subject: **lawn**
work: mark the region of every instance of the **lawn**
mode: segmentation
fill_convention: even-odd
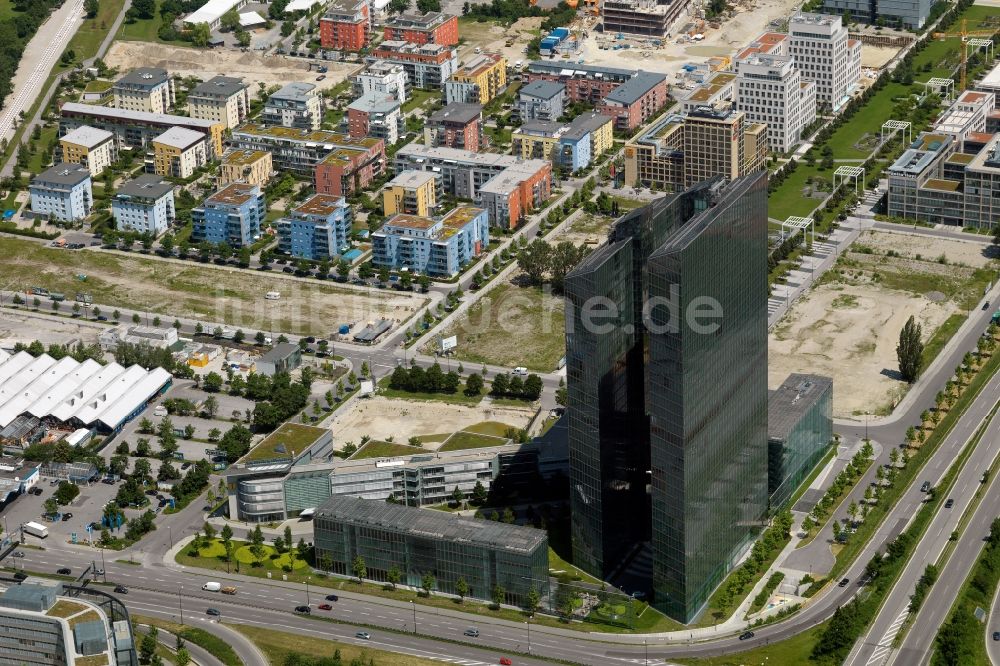
[[[921,365],[925,369],[931,364],[941,350],[958,330],[966,320],[965,314],[952,314],[941,324],[924,346]]]
[[[133,614],[131,618],[135,623],[153,626],[164,629],[188,642],[198,645],[206,650],[227,666],[242,666],[243,662],[236,654],[234,650],[222,639],[202,629],[180,624],[166,620]]]
[[[47,611],[46,615],[61,618],[67,618],[87,609],[84,605],[61,599]]]
[[[418,447],[381,441],[369,441],[354,454],[351,458],[352,460],[404,456],[427,452],[426,450]]]
[[[430,100],[440,100],[442,96],[440,91],[418,89],[413,87],[407,91],[408,95],[407,101],[403,104],[402,109],[403,113],[407,113],[422,106]]]
[[[44,127],[41,131],[41,136],[36,142],[36,150],[29,158],[27,170],[31,173],[39,173],[52,164],[53,160],[53,154],[49,149],[49,143],[56,139],[58,128],[54,123],[50,126]]]
[[[100,0],[98,14],[93,18],[84,20],[80,27],[67,47],[75,51],[78,62],[96,55],[98,48],[116,19],[124,4],[124,0]]]
[[[243,461],[250,461],[265,460],[275,458],[287,458],[300,453],[324,434],[326,429],[291,423],[285,423],[249,451],[244,457]]]
[[[508,283],[496,286],[470,308],[466,316],[451,326],[445,336],[457,335],[458,339],[455,356],[464,362],[483,363],[507,367],[523,366],[533,371],[552,372],[565,354],[565,305],[562,297],[533,287],[520,288]]]
[[[18,13],[14,11],[14,8],[12,0],[0,0],[0,21],[13,19]]]
[[[236,624],[231,625],[250,639],[263,653],[269,664],[281,664],[286,662],[287,657],[295,653],[318,658],[329,658],[335,651],[339,653],[343,663],[354,663],[354,659],[365,664],[371,662],[379,666],[430,666],[441,662],[382,650],[375,650],[351,644],[325,640],[305,635],[276,631],[248,625]]]
[[[388,398],[411,400],[423,400],[470,405],[478,404],[483,398],[482,394],[471,396],[464,395],[465,383],[460,384],[458,390],[454,393],[443,393],[413,392],[388,388],[392,377],[384,377],[379,383],[379,395]]]
[[[793,216],[805,217],[810,215],[815,208],[820,204],[827,193],[823,192],[823,197],[815,198],[803,196],[802,191],[807,186],[806,181],[811,177],[818,177],[828,180],[832,179],[832,172],[821,173],[815,168],[809,168],[803,162],[794,170],[768,198],[768,216],[781,221]]]
[[[451,451],[500,446],[506,444],[509,440],[502,438],[489,435],[478,434],[466,431],[460,431],[451,436],[439,449],[441,451]]]
[[[114,82],[112,81],[98,80],[94,80],[88,81],[84,89],[84,92],[91,93],[102,93],[113,88]]]
[[[496,437],[505,437],[507,432],[512,426],[501,422],[491,421],[486,421],[468,427],[463,429],[465,432],[486,435],[490,435]]]
[[[191,43],[183,40],[163,40],[159,38],[158,32],[162,25],[162,19],[159,9],[160,2],[158,3],[153,18],[148,20],[137,20],[131,23],[127,21],[123,22],[116,39],[123,40],[151,42],[191,47]]]
[[[102,653],[96,655],[76,657],[74,660],[74,666],[103,666],[109,663],[107,655]]]
[[[600,585],[602,581],[578,568],[563,559],[550,547],[548,550],[548,564],[550,572],[566,572],[572,580],[577,580],[596,585]]]
[[[810,663],[810,656],[814,647],[818,642],[829,621],[826,621],[789,639],[735,654],[716,657],[686,658],[671,658],[671,662],[695,666],[741,666],[753,664],[786,665]]]

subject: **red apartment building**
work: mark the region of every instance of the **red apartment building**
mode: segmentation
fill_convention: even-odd
[[[424,127],[425,145],[432,146],[443,146],[463,149],[475,152],[479,152],[481,146],[482,130],[482,106],[478,104],[452,103],[433,113],[426,121]]]
[[[371,19],[369,6],[367,0],[337,0],[329,6],[327,13],[320,19],[320,43],[324,49],[348,51],[359,51],[367,45],[371,29]]]
[[[655,117],[668,102],[666,75],[640,71],[633,77],[606,96],[596,109],[601,114],[613,117],[615,121],[615,129],[626,132],[631,131]]]
[[[431,43],[449,46],[458,45],[459,37],[457,17],[436,12],[429,12],[424,14],[404,13],[389,19],[384,25],[383,32],[385,41],[401,41],[419,44],[426,44]]]
[[[344,141],[342,143],[357,145],[345,145],[336,147],[332,152],[316,164],[314,171],[314,179],[317,193],[346,197],[357,191],[365,189],[377,177],[383,172],[386,162],[385,145],[382,139],[367,138]]]

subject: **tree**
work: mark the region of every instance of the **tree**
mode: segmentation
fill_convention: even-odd
[[[403,575],[397,566],[394,563],[385,574],[385,580],[394,591]]]
[[[99,11],[100,7],[99,0],[85,0],[84,7],[86,14],[88,18],[94,18]]]
[[[513,524],[515,521],[515,515],[510,507],[505,507],[502,517],[502,522],[509,524]]]
[[[143,636],[140,642],[139,659],[144,663],[149,663],[154,655],[157,645],[157,639],[158,631],[155,626],[151,626],[147,634]]]
[[[451,500],[457,505],[461,505],[464,500],[464,494],[456,484],[451,496]]]
[[[477,480],[472,493],[472,500],[474,504],[479,505],[484,504],[488,497],[488,494],[485,488],[481,482]]]
[[[354,575],[358,580],[360,584],[366,576],[367,578],[367,570],[363,556],[357,555],[352,562],[352,571]]]
[[[540,599],[539,593],[533,586],[529,591],[526,599],[525,608],[529,614],[534,614],[537,610]]]
[[[199,47],[204,47],[208,45],[211,37],[211,30],[208,23],[201,22],[192,26],[190,32],[190,38],[193,45]]]
[[[203,406],[204,412],[209,419],[214,419],[218,411],[218,401],[213,395],[209,395],[203,402]]]
[[[464,576],[460,576],[456,582],[455,589],[456,593],[460,598],[460,603],[464,601],[464,597],[468,594],[469,588]]]
[[[202,387],[206,392],[215,393],[221,391],[223,384],[223,378],[217,373],[213,371],[208,373],[204,378],[202,382]]]
[[[175,666],[187,666],[190,662],[190,657],[187,649],[182,647],[183,648],[178,649],[175,655]]]
[[[839,521],[835,520],[832,524],[832,530],[835,543],[836,542],[840,541],[841,527]]]
[[[239,14],[235,8],[231,8],[223,14],[220,20],[220,24],[223,30],[228,31],[233,31],[240,27],[240,19]]]
[[[505,589],[498,583],[493,586],[491,593],[492,600],[496,607],[500,607],[505,599]]]
[[[905,381],[913,383],[919,375],[924,345],[921,340],[922,334],[920,325],[916,322],[912,314],[900,332],[897,348],[897,355],[900,373]]]
[[[472,396],[479,395],[482,391],[484,387],[483,377],[476,373],[472,373],[466,381],[466,387],[464,393],[468,396]]]
[[[53,516],[58,513],[58,503],[54,497],[50,497],[44,501],[43,505],[46,515]]]
[[[145,20],[149,20],[154,18],[156,8],[156,4],[155,0],[133,0],[131,7],[131,10],[135,12],[136,17]]]
[[[430,596],[432,591],[436,584],[436,578],[432,573],[428,572],[422,575],[421,586],[426,596]]]
[[[265,539],[258,523],[250,534],[249,538],[250,544],[250,550],[258,566],[261,564],[265,550],[264,549],[264,543]]]

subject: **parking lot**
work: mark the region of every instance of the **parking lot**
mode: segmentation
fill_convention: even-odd
[[[43,491],[41,495],[23,494],[8,505],[1,514],[5,524],[5,531],[17,531],[19,525],[25,522],[32,521],[46,525],[49,529],[49,537],[44,541],[33,536],[25,535],[29,544],[42,544],[46,541],[72,542],[71,534],[76,533],[78,543],[84,543],[88,537],[86,526],[93,521],[100,521],[103,508],[117,493],[118,484],[110,485],[98,482],[91,484],[79,484],[80,493],[74,501],[59,510],[64,514],[72,514],[71,519],[52,522],[44,519],[44,502],[52,496],[56,489],[57,480],[43,477],[35,486]],[[132,510],[126,510],[126,515],[129,519],[138,513]]]

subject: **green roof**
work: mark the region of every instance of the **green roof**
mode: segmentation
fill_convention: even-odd
[[[285,423],[250,450],[242,461],[255,461],[275,459],[290,459],[301,453],[326,433],[327,429],[291,423]]]

